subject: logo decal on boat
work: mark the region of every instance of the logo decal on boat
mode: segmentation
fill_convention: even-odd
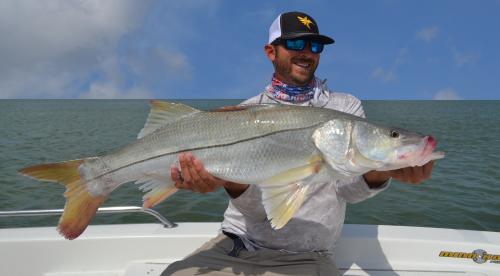
[[[467,259],[471,259],[475,262],[479,264],[482,264],[488,261],[490,261],[490,263],[495,263],[500,264],[500,255],[492,254],[488,254],[485,250],[479,249],[477,249],[472,252],[462,252],[446,251],[442,251],[439,253],[439,257],[463,258]]]

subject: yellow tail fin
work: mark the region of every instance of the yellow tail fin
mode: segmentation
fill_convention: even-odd
[[[64,194],[66,198],[66,202],[63,214],[60,219],[58,229],[61,234],[66,238],[71,240],[77,238],[86,228],[102,203],[107,198],[104,196],[92,196],[87,190],[84,180],[80,179],[79,166],[85,161],[82,159],[65,162],[42,164],[24,168],[18,171],[21,173],[34,179],[53,182],[58,182],[62,184],[67,188]]]

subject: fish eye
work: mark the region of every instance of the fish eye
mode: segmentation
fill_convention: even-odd
[[[400,135],[398,131],[394,130],[391,130],[390,133],[390,137],[395,138],[399,138]]]

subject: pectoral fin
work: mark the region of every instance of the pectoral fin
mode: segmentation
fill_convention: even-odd
[[[301,206],[305,198],[309,185],[304,185],[303,180],[319,172],[323,164],[322,159],[318,156],[315,157],[311,158],[310,162],[306,165],[289,170],[276,175],[259,184],[262,192],[262,198],[264,207],[268,218],[271,224],[274,229],[279,229],[285,226]]]

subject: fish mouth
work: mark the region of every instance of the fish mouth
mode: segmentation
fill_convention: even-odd
[[[432,153],[437,146],[437,141],[431,136],[427,136],[423,138],[426,140],[424,140],[426,144],[425,145],[422,151],[421,156],[422,157],[428,156],[428,155],[432,154]]]
[[[403,153],[399,155],[398,154],[398,159],[401,160],[406,160],[408,161],[413,160],[413,162],[417,162],[421,160],[423,160],[428,156],[433,153],[434,150],[437,146],[437,141],[431,136],[425,136],[422,140],[417,147],[417,148],[421,148],[421,150],[416,150],[408,152]]]

